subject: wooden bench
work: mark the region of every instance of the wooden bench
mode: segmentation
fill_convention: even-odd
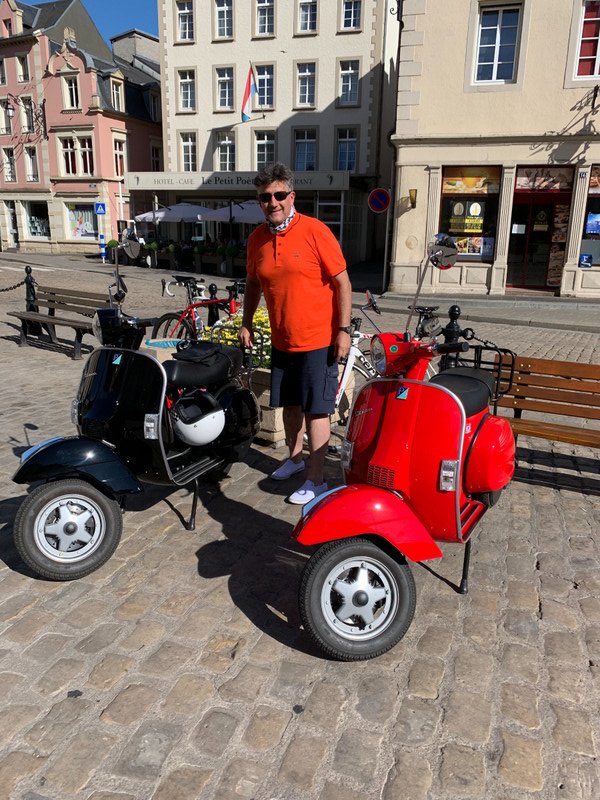
[[[18,345],[23,346],[28,345],[27,336],[41,334],[40,324],[46,329],[53,344],[58,344],[55,326],[71,327],[75,332],[73,359],[81,359],[81,345],[83,334],[92,333],[92,319],[96,309],[110,307],[106,294],[72,289],[66,289],[44,286],[36,286],[35,304],[41,308],[47,308],[47,314],[40,311],[7,311],[8,315],[16,317],[21,320],[21,337]]]
[[[498,406],[514,410],[514,417],[509,420],[515,436],[521,434],[533,437],[592,447],[600,447],[600,414],[600,365],[516,356],[513,388],[498,401]],[[556,421],[546,419],[545,415],[563,418]],[[580,424],[567,424],[571,420]]]

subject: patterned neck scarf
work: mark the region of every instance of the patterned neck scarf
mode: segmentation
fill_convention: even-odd
[[[280,225],[276,226],[267,221],[270,233],[275,234],[281,233],[288,227],[294,217],[296,212],[294,206],[292,206],[291,211],[289,215]]]

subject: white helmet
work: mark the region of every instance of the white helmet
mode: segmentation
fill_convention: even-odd
[[[211,394],[198,392],[192,397],[179,400],[170,411],[175,432],[180,439],[190,445],[205,445],[215,440],[223,431],[225,424],[225,413]]]

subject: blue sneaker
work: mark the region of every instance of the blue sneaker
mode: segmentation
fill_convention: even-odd
[[[281,481],[286,480],[295,474],[299,473],[305,469],[305,464],[304,460],[295,463],[293,460],[288,458],[285,462],[276,469],[270,476],[273,480]]]

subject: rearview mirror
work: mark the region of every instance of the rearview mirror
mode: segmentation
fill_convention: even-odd
[[[436,267],[441,270],[445,270],[451,268],[456,262],[458,252],[454,240],[446,234],[442,233],[437,233],[433,241],[428,246],[427,250],[430,262]]]

